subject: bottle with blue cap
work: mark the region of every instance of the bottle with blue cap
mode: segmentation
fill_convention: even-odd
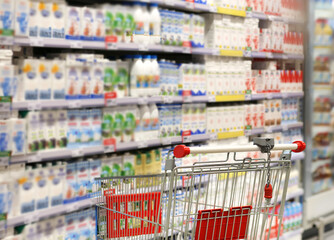
[[[133,58],[133,62],[130,74],[130,93],[132,97],[138,97],[141,95],[142,89],[142,84],[144,77],[145,73],[144,64],[140,55],[135,55]]]
[[[149,31],[150,35],[150,43],[153,44],[160,44],[161,26],[161,18],[160,13],[158,9],[158,4],[152,3],[150,6],[150,27]]]

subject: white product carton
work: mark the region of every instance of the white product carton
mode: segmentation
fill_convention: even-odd
[[[31,223],[27,225],[24,228],[23,235],[23,239],[36,239],[37,235],[36,231],[37,223]]]
[[[22,76],[24,100],[37,100],[39,95],[38,92],[39,92],[39,88],[38,73],[39,60],[35,59],[26,59],[23,61],[22,68],[22,72],[23,76]]]
[[[16,0],[18,1],[14,1],[15,7],[15,26],[14,28],[15,32],[15,36],[24,37],[28,36],[29,35],[29,31],[28,27],[30,11],[30,1],[28,0]]]
[[[7,174],[3,176],[5,180],[5,176],[7,182],[9,178],[10,180],[7,184],[9,192],[12,194],[8,196],[7,206],[8,208],[8,213],[7,217],[10,218],[15,216],[19,216],[21,213],[20,203],[19,194],[19,179],[23,178],[25,174],[25,164],[11,164],[8,169],[5,170]]]
[[[14,85],[14,65],[0,64],[0,96],[13,96],[14,91],[13,91],[15,86]]]
[[[198,104],[198,118],[197,116],[198,122],[198,134],[205,134],[207,130],[206,131],[207,121],[207,109],[205,104]]]
[[[53,217],[54,225],[54,231],[53,236],[54,234],[54,239],[60,240],[64,240],[65,238],[65,217],[63,214],[62,216],[58,216],[54,218]]]
[[[96,194],[97,196],[99,189],[100,191],[98,182],[95,181],[95,178],[99,178],[101,175],[102,170],[101,167],[101,160],[99,159],[89,159],[89,178],[90,178],[88,186],[88,190],[89,198],[96,197]]]
[[[258,115],[259,114],[260,114],[259,119],[260,123],[259,121],[259,127],[264,127],[265,125],[265,106],[262,102],[262,105],[260,102],[259,106],[258,110],[259,109]]]
[[[35,211],[35,205],[37,193],[36,194],[37,188],[35,178],[35,172],[32,168],[31,166],[28,166],[24,174],[18,181],[19,187],[18,192],[19,200],[19,204],[20,214],[23,214]]]
[[[52,207],[63,204],[63,194],[65,183],[66,170],[66,166],[61,163],[62,162],[57,162],[55,166],[52,166],[52,163],[48,163],[47,168],[48,168],[49,188],[48,187],[49,192],[49,194],[48,192],[50,202],[49,203],[50,207]]]
[[[10,121],[6,120],[0,120],[0,152],[12,151],[11,150],[12,146],[11,131],[11,126]]]
[[[14,24],[14,20],[15,2],[10,0],[1,0],[0,3],[1,4],[0,11],[0,19],[1,17],[0,26],[0,30],[3,36],[13,36]]]
[[[215,113],[215,132],[218,133],[224,132],[228,132],[230,127],[230,125],[229,111],[228,113],[229,108],[227,107],[217,107]]]
[[[244,106],[245,113],[244,117],[245,121],[244,119],[245,125],[245,129],[247,130],[249,130],[256,127],[253,124],[253,120],[252,105],[248,104]]]
[[[57,112],[53,111],[45,111],[45,117],[46,115],[45,122],[45,130],[46,144],[47,144],[46,148],[49,149],[55,149],[56,147],[56,139],[57,125],[56,127]]]
[[[39,119],[38,124],[38,132],[39,146],[39,150],[44,150],[48,148],[47,137],[46,121],[47,117],[47,113],[43,111],[39,111],[38,114]]]
[[[90,185],[89,168],[89,162],[87,161],[82,161],[77,163],[77,188],[76,193],[77,191],[77,196],[76,200],[80,200],[85,199],[89,197],[88,189],[89,183]]]
[[[54,59],[51,64],[51,72],[52,92],[52,96],[51,98],[56,100],[57,99],[65,99],[66,78],[65,75],[66,68],[65,65],[65,61],[57,59]]]
[[[65,240],[70,239],[77,239],[79,238],[78,227],[78,213],[72,213],[65,216]]]
[[[198,119],[199,115],[198,110],[199,112],[199,105],[197,104],[190,104],[190,125],[191,135],[197,134],[199,126],[198,125],[199,121]]]
[[[81,137],[80,118],[80,111],[78,110],[71,110],[67,112],[67,147],[70,148],[74,148],[78,147],[81,141]]]
[[[105,11],[102,9],[95,9],[93,13],[94,13],[94,19],[93,24],[94,22],[93,29],[93,39],[96,41],[104,41],[105,37]]]
[[[102,111],[99,109],[94,109],[90,110],[90,116],[92,132],[90,145],[97,145],[97,146],[101,145],[102,137],[102,130],[101,126],[102,124]]]
[[[75,65],[66,67],[66,80],[67,78],[66,85],[66,94],[65,98],[69,100],[76,99],[78,99],[80,94],[80,89],[82,86],[81,82],[82,82],[81,76],[82,70],[78,63],[75,67]]]
[[[90,209],[83,211],[77,213],[77,230],[79,237],[79,239],[90,239],[90,219],[89,215]]]
[[[58,110],[56,113],[56,147],[59,148],[63,148],[67,146],[67,111],[63,110]]]
[[[71,40],[78,40],[80,39],[81,23],[81,8],[79,7],[66,6],[66,10],[65,19],[66,19],[65,26],[65,38]]]
[[[93,139],[93,132],[91,124],[92,124],[91,117],[91,110],[81,110],[77,112],[79,120],[79,131],[77,134],[77,140],[78,138],[81,139],[77,142],[79,142],[78,146],[85,146],[83,147],[89,146]]]
[[[38,16],[39,16],[38,14],[39,2],[37,1],[30,1],[30,13],[28,25],[29,32],[29,36],[32,37],[38,37],[39,31],[39,24],[40,20]]]
[[[55,239],[53,237],[54,226],[55,228],[54,224],[54,220],[52,219],[48,219],[46,220],[40,221],[40,222],[42,229],[42,234],[41,238],[45,240],[51,240]]]
[[[95,10],[92,8],[88,7],[84,7],[82,8],[81,9],[81,14],[80,19],[81,23],[80,30],[80,39],[83,40],[93,40],[94,34],[94,28],[95,22],[94,24],[95,16]]]
[[[104,65],[103,60],[97,60],[93,67],[91,75],[90,92],[90,98],[103,98],[104,86]]]
[[[42,0],[40,1],[39,1],[37,13],[37,18],[39,21],[38,26],[39,24],[39,31],[38,36],[44,38],[51,38],[52,34],[52,6],[51,2],[43,0]]]
[[[51,3],[52,5],[52,24],[51,22],[52,30],[52,38],[56,38],[61,39],[65,38],[65,27],[66,21],[65,17],[66,9],[66,2],[63,0],[58,0]]]
[[[87,65],[80,68],[80,75],[78,83],[79,95],[79,99],[86,99],[90,98],[91,94],[91,90],[92,72],[93,69],[91,65]]]
[[[281,126],[282,120],[282,111],[281,113],[282,105],[282,100],[276,100],[275,103],[275,124],[279,126],[280,124]]]
[[[28,153],[35,152],[40,150],[39,131],[39,113],[37,112],[30,112],[28,113],[27,122],[27,139],[28,147],[27,151]]]
[[[192,126],[191,121],[191,114],[192,108],[191,104],[183,104],[182,107],[182,132],[191,130]]]
[[[51,66],[52,68],[51,62],[50,60],[42,59],[39,60],[38,68],[38,72],[37,79],[39,90],[39,100],[50,100],[51,98],[51,88],[53,84],[52,82],[51,71]]]
[[[36,195],[34,196],[35,198],[36,203],[35,208],[37,210],[44,209],[49,207],[49,195],[47,173],[47,169],[43,168],[41,164],[37,164],[36,167],[36,169],[34,169],[35,173],[35,181]]]
[[[77,194],[76,189],[77,191],[77,164],[75,163],[67,163],[66,166],[66,174],[65,179],[66,177],[65,186],[65,190],[63,193],[63,203],[66,204],[76,201]]]
[[[12,155],[16,155],[25,154],[26,150],[26,133],[27,135],[26,128],[26,120],[24,119],[15,119],[13,118],[9,120],[10,122],[10,127],[11,137],[10,135],[11,143],[11,153]]]
[[[90,239],[95,240],[96,240],[96,234],[97,236],[96,229],[96,213],[95,209],[92,208],[88,210],[88,214],[87,215],[89,216],[90,228]]]

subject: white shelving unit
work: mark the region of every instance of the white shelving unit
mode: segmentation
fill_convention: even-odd
[[[200,48],[196,48],[173,46],[151,45],[144,45],[121,43],[106,44],[105,42],[76,41],[36,38],[0,37],[1,45],[10,45],[18,47],[56,48],[63,49],[81,49],[111,51],[117,52],[128,51],[147,53],[153,52],[167,54],[208,55],[217,56],[240,57],[256,59],[269,59],[303,61],[304,55],[265,52],[243,51],[241,53],[237,51],[227,54],[219,49]],[[12,110],[33,110],[56,109],[101,108],[107,106],[111,107],[137,104],[141,105],[153,103],[163,103],[167,104],[174,103],[205,103],[228,102],[243,102],[275,99],[302,98],[305,94],[302,92],[294,93],[267,93],[251,94],[245,95],[244,100],[233,100],[219,101],[213,96],[159,96],[140,98],[129,97],[110,99],[109,100],[101,99],[69,100],[22,102],[12,102]],[[203,142],[213,139],[218,139],[217,135],[206,134],[183,137],[176,137],[137,142],[121,143],[114,146],[95,146],[76,149],[59,149],[51,151],[44,151],[25,155],[11,157],[11,163],[35,163],[39,162],[91,156],[102,154],[114,153],[148,148],[152,148],[184,143],[190,143]],[[212,6],[176,0],[145,0],[140,2],[156,3],[163,7],[202,13],[207,13],[224,14],[242,17],[255,18],[263,20],[280,21],[295,24],[303,24],[303,21],[292,20],[288,20],[281,17],[271,16],[261,13],[241,11],[232,11],[229,9],[223,9]],[[93,206],[97,202],[93,199],[87,199],[78,202],[62,205],[12,218],[7,220],[7,227],[17,226],[34,222],[47,218],[76,211]],[[303,128],[304,124],[300,122],[249,130],[244,132],[244,136],[250,136],[285,131],[296,128]],[[297,198],[304,195],[304,189],[299,189],[288,194],[287,199]],[[285,234],[279,239],[289,239],[300,234],[304,231],[300,229]],[[304,159],[304,154],[292,154],[292,161],[300,161]]]

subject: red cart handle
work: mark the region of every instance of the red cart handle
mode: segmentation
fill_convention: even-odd
[[[177,158],[182,158],[190,154],[212,153],[236,152],[243,152],[258,151],[262,150],[257,146],[255,145],[237,146],[228,146],[206,147],[188,147],[184,145],[179,145],[174,148],[174,156]],[[304,151],[306,147],[306,144],[302,141],[296,141],[292,144],[278,144],[274,146],[272,150],[274,151],[276,150],[280,151],[286,150],[290,150],[297,153],[300,152]]]

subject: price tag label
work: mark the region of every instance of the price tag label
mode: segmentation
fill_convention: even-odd
[[[272,133],[273,132],[273,128],[271,127],[267,127],[265,130],[266,133]]]
[[[183,96],[183,102],[189,103],[192,102],[192,96]]]
[[[288,131],[289,129],[288,125],[287,124],[283,124],[282,126],[281,124],[283,131]]]
[[[107,145],[109,146],[104,146],[104,153],[111,153],[115,152],[115,145]]]
[[[78,210],[79,210],[79,206],[78,203],[71,203],[73,204],[69,204],[66,209],[66,212],[69,213],[74,212]]]
[[[216,102],[216,97],[214,96],[208,96],[208,102]]]
[[[172,143],[172,138],[168,138],[170,137],[166,138],[162,138],[162,139],[161,142],[162,140],[162,145],[171,145]]]
[[[149,51],[148,46],[141,44],[143,45],[139,45],[139,51],[148,51],[148,49]]]
[[[148,143],[145,141],[141,141],[139,142],[138,143],[138,148],[147,148],[148,147]]]
[[[27,107],[29,111],[37,110],[41,110],[41,103],[37,101],[35,102],[29,102]]]
[[[270,52],[266,52],[266,58],[273,58],[274,56],[272,55],[274,54]]]
[[[244,52],[244,57],[250,57],[248,58],[252,57],[252,51],[247,50],[245,51]]]
[[[172,96],[164,96],[163,98],[163,102],[169,104],[169,103],[173,103],[173,99]]]
[[[183,136],[182,138],[182,142],[185,143],[191,143],[192,141],[192,137],[190,136]]]
[[[9,152],[0,152],[0,166],[8,166],[9,164],[11,153]]]
[[[245,94],[245,100],[247,101],[251,101],[252,99],[252,94]]]
[[[114,99],[107,99],[106,102],[106,106],[117,106],[117,101],[114,97]]]
[[[106,48],[110,50],[114,50],[118,49],[118,47],[116,43],[114,43],[110,42],[106,44]]]
[[[72,157],[74,158],[78,157],[82,157],[84,154],[83,155],[83,150],[81,149],[74,149],[76,150],[72,150]]]
[[[148,103],[148,99],[146,97],[144,98],[139,98],[138,100],[138,104],[141,105],[146,105]]]
[[[217,7],[213,6],[210,6],[209,9],[210,12],[212,12],[216,13],[217,11]]]
[[[273,99],[273,94],[269,93],[266,94],[266,99]]]
[[[164,49],[165,52],[174,52],[175,49],[171,46],[165,46]]]
[[[40,153],[37,152],[36,154],[32,155],[28,158],[28,162],[31,163],[40,162],[41,161],[41,157]]]
[[[81,41],[73,40],[74,41],[70,41],[70,47],[73,48],[83,48],[83,43]]]
[[[190,54],[191,52],[191,48],[189,47],[183,47],[182,50],[183,53]]]
[[[35,37],[36,38],[30,38],[30,45],[32,46],[39,47],[43,47],[44,45],[44,39]]]
[[[210,140],[217,140],[218,139],[218,135],[216,133],[212,133],[211,135],[210,133]]]
[[[72,109],[76,108],[80,108],[80,102],[76,100],[69,100],[68,103],[68,107]]]
[[[185,7],[190,9],[194,9],[195,7],[194,3],[192,2],[183,2],[185,3]]]
[[[26,216],[24,216],[24,223],[27,224],[28,224],[38,221],[39,219],[38,215],[33,213],[31,213]]]

